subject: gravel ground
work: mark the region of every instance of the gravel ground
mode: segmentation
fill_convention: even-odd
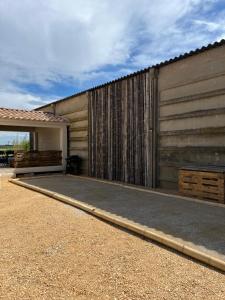
[[[217,271],[208,268],[155,244],[130,234],[103,222],[81,211],[47,197],[14,185],[4,181],[0,190],[0,299],[128,299],[211,299],[225,299],[225,276]]]

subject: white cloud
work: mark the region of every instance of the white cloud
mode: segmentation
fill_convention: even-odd
[[[208,31],[212,32],[217,30],[221,28],[221,24],[223,27],[225,24],[225,22],[222,23],[222,25],[219,21],[218,23],[215,22],[211,22],[203,20],[195,20],[195,24],[205,27]]]
[[[0,101],[1,107],[11,108],[26,109],[31,109],[35,106],[39,106],[43,105],[51,100],[53,101],[54,100],[51,96],[51,98],[47,98],[33,95],[28,93],[16,91],[17,90],[13,91],[6,91],[0,92]],[[57,99],[60,97],[55,97],[55,101]]]
[[[29,108],[36,103],[48,100],[20,88],[21,84],[34,83],[48,88],[52,84],[67,80],[71,82],[82,82],[91,78],[100,76],[109,80],[109,76],[115,77],[124,71],[120,71],[113,76],[110,72],[101,71],[102,67],[113,65],[121,65],[121,70],[137,68],[156,63],[167,55],[175,55],[180,51],[204,44],[209,41],[210,37],[206,31],[216,31],[217,25],[200,17],[201,11],[208,11],[215,1],[209,0],[166,0],[162,1],[154,0],[63,0],[23,0],[19,1],[9,0],[0,0],[0,106],[5,105],[8,98],[9,105]],[[193,26],[204,27],[205,31],[193,32],[191,28],[183,26],[182,22],[193,19]],[[219,32],[217,36],[222,36],[224,32]]]
[[[202,27],[204,29],[209,30],[207,31],[212,32],[223,29],[224,32],[225,30],[225,22],[224,18],[222,19],[217,19],[217,21],[211,22],[204,20],[195,20],[194,23],[200,27]]]

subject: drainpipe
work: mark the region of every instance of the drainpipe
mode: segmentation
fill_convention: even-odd
[[[30,149],[31,151],[34,150],[34,132],[29,132],[29,137]]]
[[[38,132],[33,131],[29,133],[30,146],[30,150],[33,151],[37,151],[38,149]]]
[[[34,140],[34,149],[32,150],[38,151],[38,132],[33,132]]]
[[[67,126],[67,157],[71,156],[70,155],[70,132],[69,128],[71,127]]]

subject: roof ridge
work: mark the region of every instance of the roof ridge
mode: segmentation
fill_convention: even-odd
[[[30,109],[32,110],[24,109],[12,108],[4,107],[0,107],[0,110],[7,110],[12,111],[27,112],[32,113],[32,112],[47,113],[54,114],[51,112],[47,112],[40,110],[36,110]]]
[[[99,85],[93,87],[85,91],[90,91],[104,86],[108,84],[116,82],[133,76],[147,71],[152,68],[156,68],[164,66],[172,63],[186,58],[203,52],[207,50],[213,49],[220,46],[225,45],[225,39],[221,39],[219,42],[217,41],[213,43],[209,43],[207,46],[203,46],[194,50],[191,50],[187,52],[184,52],[184,53],[167,60],[161,62],[150,66],[139,70],[129,74]]]
[[[69,121],[65,118],[61,116],[56,115],[51,112],[46,112],[39,110],[27,110],[21,109],[5,108],[1,108],[0,106],[0,119],[7,119],[35,121],[48,122],[60,122],[60,123],[64,122],[68,122]]]
[[[220,41],[216,41],[205,46],[203,46],[194,50],[191,50],[167,60],[161,62],[139,70],[121,77],[112,80],[85,90],[79,92],[69,96],[49,103],[39,107],[37,110],[47,106],[51,104],[58,103],[69,99],[74,97],[96,89],[101,88],[107,85],[126,79],[142,73],[147,71],[152,68],[158,68],[178,61],[192,56],[206,51],[212,49],[225,45],[225,39],[221,39]]]

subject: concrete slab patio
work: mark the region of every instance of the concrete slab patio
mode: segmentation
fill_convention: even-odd
[[[108,183],[87,178],[61,175],[61,176],[36,177],[17,180],[13,180],[13,182],[49,195],[59,200],[72,204],[92,213],[97,216],[144,235],[184,253],[225,271],[225,206],[213,204],[201,201],[190,200],[178,196],[159,193],[152,191]]]

